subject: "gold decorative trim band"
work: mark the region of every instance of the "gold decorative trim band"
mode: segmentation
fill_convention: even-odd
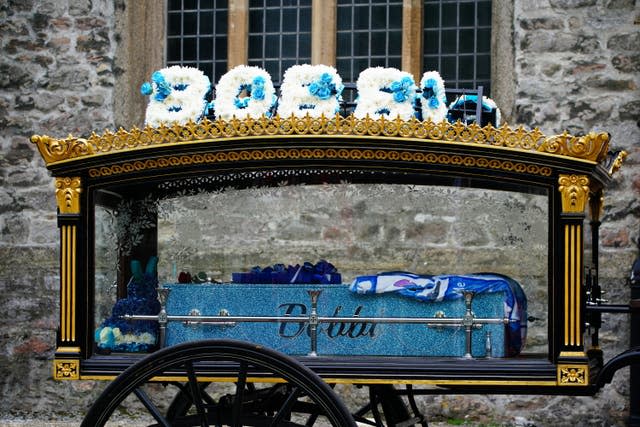
[[[480,157],[391,150],[319,148],[299,149],[263,149],[231,151],[166,157],[130,162],[125,162],[110,166],[90,169],[89,174],[92,178],[101,177],[161,168],[186,166],[194,164],[202,164],[265,160],[293,160],[306,159],[311,160],[330,159],[355,160],[397,161],[436,164],[453,165],[491,169],[498,169],[511,172],[548,176],[552,175],[552,169],[545,166]]]
[[[218,139],[294,135],[313,136],[317,135],[340,136],[404,138],[505,148],[520,151],[545,153],[595,162],[600,162],[605,158],[609,145],[608,133],[592,133],[579,137],[566,133],[549,137],[541,133],[539,129],[527,130],[522,127],[512,128],[505,124],[498,128],[488,125],[482,128],[476,124],[465,125],[460,122],[452,124],[445,121],[438,123],[413,119],[406,121],[400,119],[390,120],[383,117],[379,119],[347,117],[337,115],[333,117],[280,117],[253,119],[253,118],[210,121],[206,119],[198,123],[190,122],[184,125],[137,128],[127,131],[121,128],[115,132],[105,131],[101,136],[94,133],[86,139],[72,136],[62,139],[55,139],[48,136],[34,135],[31,140],[38,148],[47,165],[58,162],[96,155],[134,150],[161,145],[212,141]]]
[[[54,380],[80,380],[80,361],[77,359],[55,359],[53,369],[53,376]]]
[[[449,386],[557,386],[557,380],[459,380],[451,379],[447,380],[439,379],[400,379],[378,378],[339,378],[323,377],[324,382],[335,384],[392,384],[401,385],[405,384],[420,385]],[[168,382],[172,381],[187,382],[189,381],[188,377],[176,375],[177,376],[156,376],[149,379],[150,382]],[[237,382],[237,377],[215,377],[204,376],[196,378],[198,382],[222,382],[226,383],[233,382]],[[272,377],[248,377],[246,382],[269,383],[283,383],[284,379]],[[115,379],[116,375],[82,375],[80,379],[85,380],[102,380],[111,381]]]
[[[557,380],[559,386],[587,386],[589,382],[589,369],[588,365],[559,364],[557,367]]]

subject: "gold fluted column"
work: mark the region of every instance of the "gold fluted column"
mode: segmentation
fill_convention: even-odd
[[[562,288],[560,294],[556,293],[556,300],[561,302],[558,308],[562,325],[560,332],[557,378],[558,384],[562,386],[586,386],[589,382],[589,368],[584,346],[584,315],[582,308],[585,296],[582,284],[583,280],[584,260],[583,225],[590,192],[588,176],[582,175],[560,175],[558,180],[561,203],[561,211],[559,220],[562,257],[562,262],[559,266],[560,273],[557,277],[562,279]]]
[[[79,379],[80,339],[78,324],[78,288],[77,283],[79,263],[78,255],[79,251],[78,227],[81,217],[81,198],[83,191],[81,177],[61,177],[55,179],[55,192],[58,209],[58,218],[60,233],[60,313],[56,352],[54,360],[53,373],[54,379],[58,380]]]

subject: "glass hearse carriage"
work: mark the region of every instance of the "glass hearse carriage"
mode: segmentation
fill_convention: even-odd
[[[68,138],[32,137],[55,179],[60,235],[60,320],[54,364],[55,379],[115,379],[89,413],[85,425],[102,425],[126,395],[135,394],[159,425],[312,425],[318,416],[340,426],[362,421],[369,410],[376,424],[422,423],[413,398],[418,393],[461,393],[594,394],[626,360],[605,368],[598,342],[599,313],[588,308],[598,303],[598,230],[604,190],[624,156],[610,153],[608,134],[544,136],[540,131],[500,126],[364,117],[338,113],[332,117],[222,118]],[[342,383],[369,386],[372,401],[358,412],[349,411],[329,386]],[[176,387],[168,401],[161,402],[142,386],[156,382]],[[234,385],[226,394],[215,387]]]

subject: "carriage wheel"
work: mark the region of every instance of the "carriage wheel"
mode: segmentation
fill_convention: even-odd
[[[159,426],[296,426],[313,425],[316,419],[322,419],[337,427],[356,426],[348,410],[328,385],[315,373],[291,357],[261,346],[233,340],[210,340],[186,343],[163,349],[144,358],[127,369],[109,384],[90,409],[82,423],[82,427],[103,427],[119,405],[130,395],[135,395],[142,403]],[[160,407],[142,387],[151,379],[175,371],[186,372],[188,380],[181,391],[191,401],[184,406],[193,406],[193,411],[174,410],[171,418],[163,415]],[[204,390],[202,378],[207,372],[202,368],[215,366],[215,362],[221,362],[228,366],[231,361],[237,374],[234,384],[235,391],[215,399]],[[247,381],[249,375],[265,374],[284,381],[264,389],[254,389]]]

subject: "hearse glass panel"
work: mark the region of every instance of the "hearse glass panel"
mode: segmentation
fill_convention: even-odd
[[[404,176],[379,179],[326,170],[308,181],[285,171],[270,177],[198,176],[136,187],[111,187],[94,190],[94,353],[146,352],[185,341],[209,338],[235,338],[263,344],[294,355],[342,356],[346,355],[508,357],[524,354],[548,354],[546,314],[548,307],[549,267],[549,194],[547,188],[518,184],[496,188],[476,179],[431,178]],[[158,315],[167,314],[166,330],[159,329]],[[313,314],[320,316],[314,333],[309,324]],[[158,286],[166,299],[162,305],[158,299]],[[273,317],[272,321],[253,321],[257,317]],[[220,316],[231,316],[232,321],[220,322]]]

